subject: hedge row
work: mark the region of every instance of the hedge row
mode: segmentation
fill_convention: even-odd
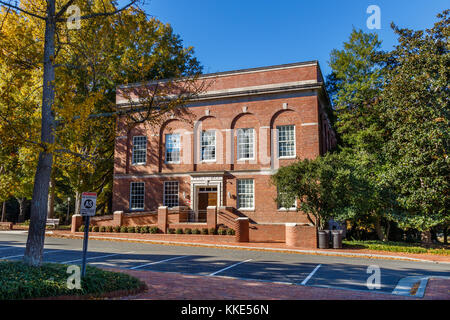
[[[124,226],[120,227],[116,226],[114,227],[110,226],[104,227],[106,226],[90,226],[89,229],[90,232],[103,232],[126,233],[146,233],[155,234],[159,232],[158,227],[154,226]],[[205,228],[201,229],[193,229],[189,228],[181,229],[183,228],[173,229],[169,229],[169,234],[193,234],[200,235],[198,234],[207,235],[235,235],[235,230],[228,228],[218,228],[220,229],[213,228],[209,229]],[[84,232],[85,227],[83,224],[79,229],[80,232]]]

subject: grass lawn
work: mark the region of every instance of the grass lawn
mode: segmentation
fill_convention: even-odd
[[[344,247],[348,248],[363,249],[385,251],[393,252],[416,253],[434,254],[441,255],[450,255],[450,251],[449,246],[442,245],[435,248],[428,248],[419,244],[415,243],[395,242],[384,242],[376,240],[361,241],[355,240],[343,240]]]
[[[67,281],[71,273],[67,273],[68,265],[56,264],[44,264],[39,268],[31,267],[21,262],[0,261],[0,300],[12,300],[62,296],[91,295],[94,297],[110,292],[122,290],[130,291],[142,288],[146,285],[138,279],[126,274],[107,271],[102,270],[98,268],[87,266],[86,273],[86,277],[81,279],[81,289],[69,289],[67,285]]]

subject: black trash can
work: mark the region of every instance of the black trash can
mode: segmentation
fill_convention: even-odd
[[[333,244],[333,248],[338,249],[342,248],[342,239],[343,231],[341,230],[333,230],[332,232]]]
[[[319,232],[318,230],[319,248],[322,249],[328,249],[329,247],[329,230],[320,230]]]

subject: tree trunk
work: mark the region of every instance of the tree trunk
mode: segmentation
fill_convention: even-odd
[[[25,253],[23,259],[26,264],[33,266],[40,266],[42,262],[42,258],[45,236],[45,230],[47,214],[48,193],[53,161],[53,154],[45,149],[40,152],[35,176],[31,209],[30,223]],[[45,23],[45,32],[43,74],[43,92],[41,116],[41,142],[43,146],[54,143],[54,137],[53,133],[54,123],[54,114],[52,110],[55,96],[55,90],[54,86],[55,76],[54,62],[55,54],[55,33],[56,29],[55,12],[55,0],[47,0],[47,17]]]
[[[51,219],[55,218],[54,217],[54,206],[55,188],[54,174],[51,175],[51,176],[49,188],[48,205],[48,212],[47,217]]]
[[[379,240],[381,241],[385,241],[385,235],[382,229],[381,224],[381,217],[377,216],[376,217],[375,226],[377,235]]]
[[[6,214],[6,201],[3,201],[2,205],[2,209],[1,222],[5,222]]]
[[[76,191],[75,196],[75,210],[74,214],[80,214],[81,195],[79,191]]]
[[[421,241],[423,244],[430,245],[432,243],[431,234],[430,230],[426,230],[428,231],[423,231],[421,234]]]
[[[18,222],[21,223],[25,221],[25,198],[16,198],[19,204],[19,213]]]
[[[443,238],[444,244],[448,244],[448,227],[444,227],[443,230]]]

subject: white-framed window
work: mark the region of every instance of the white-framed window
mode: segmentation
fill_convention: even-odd
[[[278,154],[279,158],[291,158],[295,157],[296,153],[295,142],[295,125],[285,125],[283,126],[277,126],[278,142]]]
[[[237,192],[238,208],[241,209],[254,209],[255,206],[254,201],[254,180],[252,179],[238,179],[237,182]]]
[[[130,209],[133,210],[143,210],[144,208],[145,196],[145,186],[144,182],[131,182],[130,187]]]
[[[243,129],[238,129],[237,134],[237,160],[247,160],[254,159],[255,150],[255,130],[252,128],[247,128]]]
[[[132,158],[132,164],[135,165],[145,164],[146,162],[147,137],[145,136],[135,136],[133,137]]]
[[[282,192],[278,190],[277,189],[278,199],[277,204],[278,210],[283,211],[292,211],[297,209],[297,199],[294,199],[292,202],[286,203],[291,200],[289,200],[284,198],[283,195],[286,194]]]
[[[179,206],[179,185],[178,181],[168,181],[164,182],[164,191],[163,200],[164,206],[166,206],[170,208]]]
[[[180,134],[166,134],[165,137],[165,162],[168,163],[179,163],[180,161],[180,152],[181,148],[180,139]]]
[[[215,161],[216,159],[216,133],[213,129],[209,131],[202,131],[201,136],[201,161]]]

